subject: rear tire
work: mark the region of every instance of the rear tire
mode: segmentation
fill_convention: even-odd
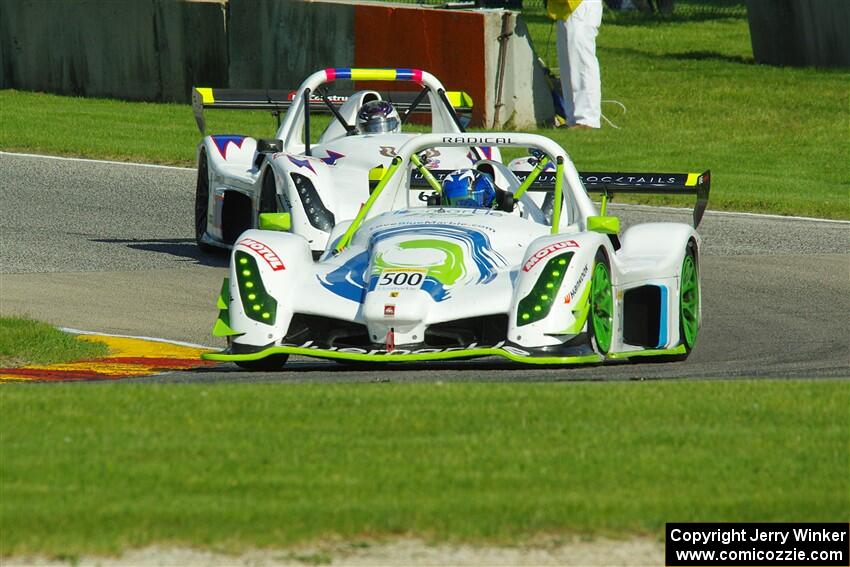
[[[244,361],[235,361],[236,365],[245,370],[252,371],[273,371],[280,370],[286,362],[288,358],[288,354],[275,354],[258,360]]]
[[[209,195],[209,180],[207,158],[205,151],[201,151],[198,164],[198,172],[196,185],[195,208],[195,238],[197,246],[202,252],[214,252],[216,248],[204,242],[202,238],[207,231],[207,226]]]
[[[613,312],[614,308],[613,289],[610,272],[610,265],[604,252],[601,248],[597,253],[594,262],[591,281],[590,304],[590,314],[588,324],[588,330],[592,343],[598,353],[604,356],[610,351],[613,334]]]

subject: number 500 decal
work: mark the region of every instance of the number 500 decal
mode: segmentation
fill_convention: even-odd
[[[418,271],[408,270],[404,271],[389,270],[381,272],[376,288],[403,289],[417,289],[421,287],[424,281],[426,273],[425,271]]]

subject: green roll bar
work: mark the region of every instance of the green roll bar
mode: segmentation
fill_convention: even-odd
[[[554,192],[554,197],[552,221],[551,234],[558,234],[558,229],[560,222],[561,211],[562,207],[563,195],[564,167],[564,162],[563,157],[559,156],[556,159],[556,176]]]
[[[421,161],[415,153],[410,155],[410,160],[414,165],[433,190],[440,194],[442,193],[442,189],[441,185]]]
[[[537,178],[549,162],[550,161],[548,156],[544,155],[538,162],[534,169],[529,174],[514,194],[514,199],[519,199],[529,188]]]
[[[400,156],[395,156],[391,162],[389,167],[370,196],[360,209],[349,227],[337,243],[334,249],[335,254],[341,252],[351,241],[356,231],[362,223],[366,215],[375,201],[382,192],[395,172],[399,167],[403,161]]]

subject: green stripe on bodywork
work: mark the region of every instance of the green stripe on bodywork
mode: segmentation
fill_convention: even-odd
[[[399,249],[436,249],[444,253],[446,257],[442,264],[422,265],[403,265],[386,261],[381,253],[377,254],[374,261],[373,275],[378,275],[385,270],[400,270],[416,268],[423,268],[428,270],[428,276],[432,277],[445,286],[451,286],[466,273],[463,250],[460,245],[442,240],[430,239],[416,239],[402,242],[397,245]]]
[[[385,363],[402,362],[416,362],[473,357],[494,356],[500,356],[515,362],[540,365],[561,364],[589,364],[601,362],[603,357],[595,354],[565,357],[535,357],[518,355],[500,348],[483,348],[451,351],[414,354],[394,354],[374,355],[297,347],[279,346],[266,349],[257,353],[243,354],[230,354],[222,352],[201,354],[203,359],[208,360],[225,362],[248,361],[258,360],[276,354],[300,355],[309,357]]]
[[[680,345],[671,349],[650,349],[630,352],[614,353],[609,353],[606,358],[615,360],[643,356],[654,356],[677,355],[686,353],[686,349],[684,345]]]

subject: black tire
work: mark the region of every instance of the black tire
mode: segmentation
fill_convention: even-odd
[[[601,247],[595,257],[591,275],[590,310],[588,320],[588,335],[591,340],[592,347],[601,355],[607,355],[610,350],[613,339],[613,315],[614,303],[613,284],[611,278],[610,264],[604,251]]]
[[[246,361],[236,361],[236,365],[245,370],[257,372],[260,371],[273,371],[280,370],[284,365],[288,358],[288,354],[274,354],[258,360]]]
[[[259,207],[259,213],[271,213],[278,212],[277,190],[274,175],[269,168],[263,179]],[[257,226],[259,226],[259,219],[257,219]]]
[[[202,237],[207,232],[207,222],[209,195],[209,178],[206,152],[201,151],[199,158],[195,200],[195,238],[198,248],[203,252],[215,252],[216,248],[202,241]]]

